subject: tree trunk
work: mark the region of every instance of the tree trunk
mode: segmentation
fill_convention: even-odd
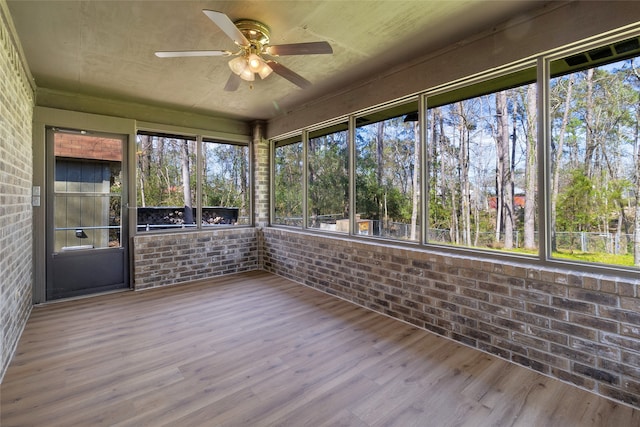
[[[634,225],[633,240],[634,262],[634,266],[640,266],[640,105],[636,105],[635,127],[634,138],[634,168],[635,188]],[[632,59],[631,66],[636,79],[640,82],[640,74]]]
[[[524,248],[528,250],[536,249],[535,234],[536,188],[536,165],[537,149],[536,145],[537,139],[536,86],[532,84],[527,87],[526,98],[527,137],[526,146],[525,192],[524,221]]]
[[[499,96],[504,98],[504,113],[500,116],[501,120],[500,129],[501,127],[501,141],[504,147],[502,151],[504,158],[504,165],[502,169],[504,174],[503,183],[504,196],[503,199],[504,236],[504,249],[513,249],[513,236],[515,228],[514,197],[513,165],[511,161],[510,149],[510,143],[516,144],[510,136],[509,130],[507,102],[507,92],[503,90]],[[517,113],[514,110],[513,114]],[[515,134],[512,138],[515,139]]]
[[[319,213],[318,206],[318,193],[316,187],[317,176],[315,163],[317,160],[317,142],[315,138],[309,138],[308,143],[308,153],[310,158],[308,162],[308,214],[310,218],[309,227],[316,228],[320,226],[318,218]]]
[[[441,171],[438,166],[439,162],[438,157],[441,152],[440,143],[440,136],[439,131],[442,127],[442,120],[439,108],[434,108],[428,111],[431,111],[431,120],[429,121],[431,137],[430,140],[430,150],[428,153],[428,166],[429,170],[428,193],[423,197],[429,197],[429,212],[427,212],[428,222],[428,228],[430,229],[440,225],[440,219],[437,215],[437,204],[439,188],[439,178],[441,175]],[[429,235],[426,240],[430,240]]]
[[[420,192],[418,179],[420,171],[420,148],[419,125],[415,121],[413,125],[414,135],[413,171],[412,176],[412,212],[411,217],[410,240],[415,241],[417,238],[417,224]]]
[[[190,173],[189,156],[188,141],[183,139],[180,146],[181,150],[182,178],[184,201],[184,224],[193,224],[194,220],[192,208],[192,200],[190,184]]]
[[[148,181],[150,174],[152,144],[148,135],[140,135],[138,136],[140,143],[140,149],[138,155],[138,162],[140,171],[139,176],[139,181],[140,188],[139,192],[140,196],[140,207],[146,207],[146,198],[145,187]]]
[[[440,165],[440,181],[442,190],[440,193],[441,203],[444,208],[446,205],[446,191],[447,175],[445,158],[446,148],[446,139],[444,131],[444,118],[442,114],[438,114],[438,123],[439,127],[437,143],[440,156],[439,167]]]
[[[633,247],[634,253],[634,266],[640,266],[640,128],[639,130],[640,122],[640,105],[639,108],[636,112],[636,117],[634,141],[634,154],[635,160],[634,164],[635,168],[635,199],[634,222]],[[640,81],[640,76],[637,75],[637,76]]]
[[[164,169],[165,164],[164,159],[164,152],[165,138],[163,137],[150,137],[155,139],[157,143],[158,163],[158,167],[160,170]]]
[[[585,82],[587,87],[585,110],[586,137],[585,146],[585,153],[584,162],[585,174],[590,180],[593,176],[593,159],[596,147],[594,135],[593,110],[594,110],[593,87],[593,75],[594,73],[593,68],[589,68],[586,72]]]
[[[376,175],[377,181],[377,191],[379,195],[378,200],[378,213],[380,221],[380,236],[384,235],[384,231],[386,227],[386,222],[387,220],[384,207],[384,203],[385,191],[383,191],[384,158],[384,121],[377,122],[376,137],[376,149],[377,171]]]
[[[566,131],[568,124],[571,107],[572,94],[572,90],[574,82],[574,76],[570,74],[567,84],[563,116],[560,128],[558,132],[557,143],[555,146],[555,153],[552,165],[551,177],[552,183],[550,207],[551,209],[551,235],[552,233],[551,249],[553,252],[557,251],[556,226],[557,215],[556,210],[559,191],[559,182],[560,164],[562,156]]]
[[[469,171],[469,136],[467,119],[464,113],[463,106],[463,102],[458,102],[458,113],[460,117],[459,131],[460,141],[460,149],[459,158],[460,172],[461,210],[461,214],[463,241],[463,245],[471,246],[471,232],[470,209],[470,194]]]
[[[451,198],[451,207],[450,234],[450,238],[452,242],[456,244],[456,245],[460,243],[459,234],[459,225],[456,199],[457,199],[455,188],[455,182],[452,178],[450,181],[450,188],[449,190]]]
[[[496,233],[495,231],[496,242],[500,242],[500,234],[504,224],[505,240],[504,244],[505,248],[510,249],[509,243],[512,244],[512,237],[507,236],[506,221],[507,212],[505,210],[507,205],[506,198],[507,194],[508,170],[510,168],[509,161],[509,135],[507,105],[507,98],[505,90],[496,94],[496,110],[497,124],[496,147],[496,207],[497,211],[496,218]]]
[[[245,151],[239,148],[234,149],[235,154],[240,156],[240,175],[241,197],[241,202],[240,211],[243,216],[248,216],[248,202],[247,197],[249,193],[248,184],[248,168],[249,168],[247,155],[245,157]]]

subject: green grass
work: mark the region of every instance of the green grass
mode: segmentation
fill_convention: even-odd
[[[552,257],[559,259],[590,263],[594,263],[623,266],[634,267],[634,259],[633,254],[618,255],[598,252],[594,253],[588,252],[583,252],[576,250],[571,251],[567,249],[561,249],[552,253]],[[538,255],[538,249],[526,250],[522,248],[516,248],[509,250],[497,247],[471,247],[470,248],[485,250],[492,250],[497,252],[514,253],[536,256]],[[450,246],[464,247],[468,247],[463,245],[452,245]]]
[[[614,265],[629,266],[633,267],[634,263],[633,254],[617,255],[605,253],[597,253],[563,250],[558,250],[552,254],[554,257],[568,260],[572,260],[593,263],[597,263]]]

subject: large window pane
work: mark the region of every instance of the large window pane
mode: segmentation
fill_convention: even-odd
[[[207,141],[203,143],[202,216],[202,226],[243,224],[244,225],[250,224],[249,211],[250,202],[249,197],[249,150],[247,145],[236,145],[222,142]]]
[[[536,119],[536,84],[527,84],[502,90],[494,90],[500,79],[460,90],[466,94],[475,92],[483,94],[427,109],[427,130],[429,162],[429,225],[428,240],[432,243],[456,245],[478,248],[494,249],[536,254],[537,250]]]
[[[347,139],[348,141],[347,124],[345,123],[322,131],[313,132],[309,135],[308,148],[308,227],[343,232],[349,232],[348,149]]]
[[[408,112],[398,116],[396,109],[385,112],[360,117],[356,119],[357,126],[355,135],[356,153],[356,203],[357,227],[356,234],[415,241],[420,239],[419,221],[420,155],[417,103],[401,107]],[[395,116],[370,123],[371,119],[375,120],[379,114]]]
[[[151,231],[159,229],[195,227],[196,162],[196,140],[176,136],[156,135],[139,133],[137,137],[137,204],[138,208],[137,217],[138,231]]]
[[[639,102],[640,78],[637,57],[595,66],[587,62],[596,58],[616,54],[619,46],[623,43],[578,55],[552,63],[552,70],[568,64],[586,63],[577,70],[551,79],[550,92],[552,140],[551,151],[551,197],[552,256],[576,261],[633,266],[640,266],[639,242],[640,238],[639,164],[638,159],[640,106]]]
[[[303,147],[301,139],[298,136],[293,142],[287,141],[276,145],[274,152],[274,203],[275,201],[273,224],[297,226],[301,227],[303,215],[302,210],[302,203],[303,199],[302,190],[303,168]]]

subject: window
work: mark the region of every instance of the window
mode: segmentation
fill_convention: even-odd
[[[138,231],[151,231],[161,229],[195,227],[194,205],[196,194],[196,141],[181,136],[161,135],[138,133],[137,138],[137,219]]]
[[[139,132],[137,136],[137,227],[139,232],[170,229],[197,228],[223,225],[250,224],[250,165],[248,145],[230,143],[211,140],[203,140],[200,151],[197,139],[182,136]]]
[[[525,256],[556,265],[572,262],[591,272],[597,265],[614,267],[621,272],[636,272],[640,264],[640,35],[577,52],[540,56],[535,63],[548,65],[550,78],[538,83],[537,77],[548,73],[537,68],[532,59],[429,91],[418,100],[405,100],[356,114],[274,145],[274,224],[301,225],[297,217],[306,218],[306,227],[436,246],[491,251],[493,255]],[[307,169],[302,177],[297,174],[305,164]]]
[[[307,172],[308,188],[308,227],[349,233],[349,192],[348,155],[348,135],[346,123],[342,123],[329,128],[311,132],[308,138],[308,168]]]
[[[429,223],[428,242],[477,248],[487,248],[537,254],[537,153],[537,128],[536,85],[531,83],[503,89],[499,87],[501,80],[497,79],[461,89],[457,92],[465,96],[474,92],[482,94],[437,105],[442,98],[427,99],[428,105],[437,104],[427,110],[427,130],[429,173],[428,188]],[[520,75],[522,79],[535,75],[534,69]],[[454,90],[445,96],[456,98]]]
[[[303,222],[302,202],[303,198],[302,194],[303,166],[303,147],[301,137],[298,136],[293,138],[281,141],[275,144],[274,153],[274,213],[272,224],[296,226],[301,227]]]
[[[247,145],[237,145],[224,142],[210,141],[205,140],[203,144],[202,157],[203,161],[202,180],[202,225],[207,226],[225,224],[229,225],[240,224],[246,225],[250,224],[249,211],[250,202],[249,163],[249,150]]]
[[[420,217],[420,144],[418,120],[418,103],[417,101],[383,111],[361,116],[356,118],[355,146],[356,152],[356,234],[414,241],[420,241],[419,221]]]
[[[550,80],[551,166],[551,248],[553,257],[576,261],[632,266],[640,266],[640,179],[639,146],[640,106],[640,59],[629,55],[638,55],[640,43],[634,38],[560,59],[551,63],[551,70],[559,74]]]

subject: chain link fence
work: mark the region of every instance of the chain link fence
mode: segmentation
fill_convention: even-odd
[[[633,253],[633,235],[622,233],[574,232],[555,232],[556,250],[578,251],[589,253],[604,253],[618,255],[624,255]],[[373,227],[369,235],[399,240],[411,240],[411,224],[396,222],[389,222],[384,227],[382,221],[372,220]],[[472,232],[471,239],[471,246],[477,247],[496,248],[501,246],[500,242],[504,242],[504,236],[502,232],[497,241],[495,232]],[[430,228],[428,232],[427,240],[432,243],[455,244],[455,236],[447,229],[438,229]],[[302,227],[302,221],[301,217],[276,218],[275,224]],[[522,248],[524,244],[523,232],[515,231],[513,238],[514,248]],[[323,223],[335,223],[337,215],[328,215],[320,217],[315,217],[316,221]],[[416,240],[420,237],[421,230],[418,224],[415,229]],[[461,234],[459,244],[465,241]],[[536,245],[538,241],[537,231],[535,235]]]

